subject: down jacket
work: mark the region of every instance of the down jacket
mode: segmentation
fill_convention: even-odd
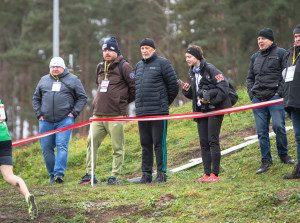
[[[169,115],[169,105],[173,102],[177,95],[179,90],[179,86],[177,82],[177,77],[175,72],[172,66],[168,60],[164,58],[160,57],[154,52],[150,58],[144,59],[137,63],[135,70],[136,78],[135,76],[136,96],[136,100],[135,104],[136,108],[136,116],[163,115]]]
[[[273,97],[277,92],[281,98],[283,95],[283,86],[284,82],[282,76],[283,65],[283,61],[284,60],[280,61],[279,48],[274,42],[270,47],[263,51],[259,51],[259,52],[253,63],[252,61],[254,57],[254,53],[251,58],[247,79],[247,86],[248,94],[251,100],[255,97],[262,101],[266,101]]]
[[[61,83],[60,91],[52,91],[53,83],[57,81],[49,74],[42,77],[37,86],[33,96],[33,109],[38,120],[43,115],[44,120],[50,122],[58,122],[62,120],[67,117],[69,113],[73,114],[75,119],[77,115],[78,116],[87,102],[87,96],[80,80],[77,76],[71,74],[67,68],[65,68],[64,72],[58,76],[59,80],[65,83]],[[71,89],[68,88],[65,84],[67,84]],[[73,94],[75,97],[74,99]]]

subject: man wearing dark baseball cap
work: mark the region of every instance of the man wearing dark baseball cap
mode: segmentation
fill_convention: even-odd
[[[295,140],[297,144],[297,155],[298,161],[292,173],[284,175],[283,179],[300,179],[300,96],[299,98],[300,92],[300,58],[299,60],[300,54],[300,24],[295,27],[293,31],[294,41],[294,46],[287,50],[287,54],[285,55],[284,66],[286,68],[283,72],[284,82],[285,80],[284,87],[284,105],[285,109],[289,114],[293,123]]]
[[[282,59],[285,53],[285,49],[279,48],[275,42],[274,34],[271,28],[264,28],[258,32],[257,39],[258,41],[259,51],[252,55],[250,62],[247,80],[247,87],[249,96],[253,103],[255,103],[267,101],[281,99],[283,95],[283,86],[284,82],[282,76]],[[255,121],[261,153],[261,166],[256,172],[256,174],[260,174],[268,170],[273,163],[271,153],[269,135],[269,128],[270,120],[272,117],[272,127],[276,135],[277,153],[281,161],[286,164],[291,164],[295,162],[288,154],[287,137],[285,127],[285,113],[283,104],[282,103],[254,109],[253,108],[253,113]]]

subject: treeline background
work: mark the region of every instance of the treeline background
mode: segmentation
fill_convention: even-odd
[[[123,55],[133,66],[141,59],[139,44],[144,37],[151,37],[155,42],[158,54],[169,59],[174,67],[179,78],[188,81],[187,73],[188,67],[185,62],[185,51],[189,44],[197,44],[203,48],[206,59],[217,66],[231,81],[236,88],[245,86],[250,56],[258,50],[257,41],[257,34],[260,29],[267,27],[274,29],[275,41],[279,46],[287,49],[293,45],[293,37],[292,32],[295,26],[300,23],[300,0],[154,0],[60,0],[60,54],[68,65],[69,54],[73,54],[74,60],[73,72],[81,79],[89,98],[88,104],[76,121],[78,122],[87,121],[92,114],[91,104],[95,87],[95,67],[102,59],[101,47],[105,38],[112,36],[116,36]],[[32,107],[32,96],[37,84],[41,77],[49,72],[49,62],[52,57],[53,0],[0,0],[0,97],[5,104],[9,120],[8,125],[14,140],[27,137],[36,134],[38,129],[38,122],[34,115]],[[75,135],[86,135],[88,131],[88,126],[73,130]],[[180,94],[175,103],[184,98]]]

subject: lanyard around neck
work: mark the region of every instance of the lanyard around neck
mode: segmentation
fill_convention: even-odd
[[[59,77],[57,76],[55,76],[51,74],[52,77],[58,82],[59,81]]]
[[[104,67],[105,79],[106,81],[108,73],[108,69],[111,63],[110,61],[107,65],[107,62],[105,61]]]
[[[295,48],[297,47],[294,47],[293,61],[293,64],[291,65],[294,65],[300,54],[300,51],[296,57],[295,56]]]

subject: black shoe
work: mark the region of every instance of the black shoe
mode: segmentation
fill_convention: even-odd
[[[50,176],[50,179],[49,184],[51,184],[55,183],[55,177],[54,176]]]
[[[157,172],[157,176],[155,180],[154,179],[154,183],[159,183],[168,181],[167,180],[167,175],[163,172]]]
[[[287,175],[283,175],[283,179],[299,179],[300,177],[300,165],[296,165],[292,173],[293,174]]]
[[[273,163],[269,161],[266,159],[262,159],[261,163],[262,161],[262,163],[259,170],[256,171],[256,174],[260,174],[267,171],[269,168]]]
[[[140,181],[137,183],[142,184],[151,183],[152,181],[152,174],[145,172],[143,172],[143,176],[142,176]]]
[[[55,178],[55,183],[63,183],[63,181],[64,183],[63,176],[56,175]]]
[[[280,155],[280,159],[283,163],[288,164],[294,164],[295,162],[295,160],[291,158],[288,154],[283,154],[285,155]]]

